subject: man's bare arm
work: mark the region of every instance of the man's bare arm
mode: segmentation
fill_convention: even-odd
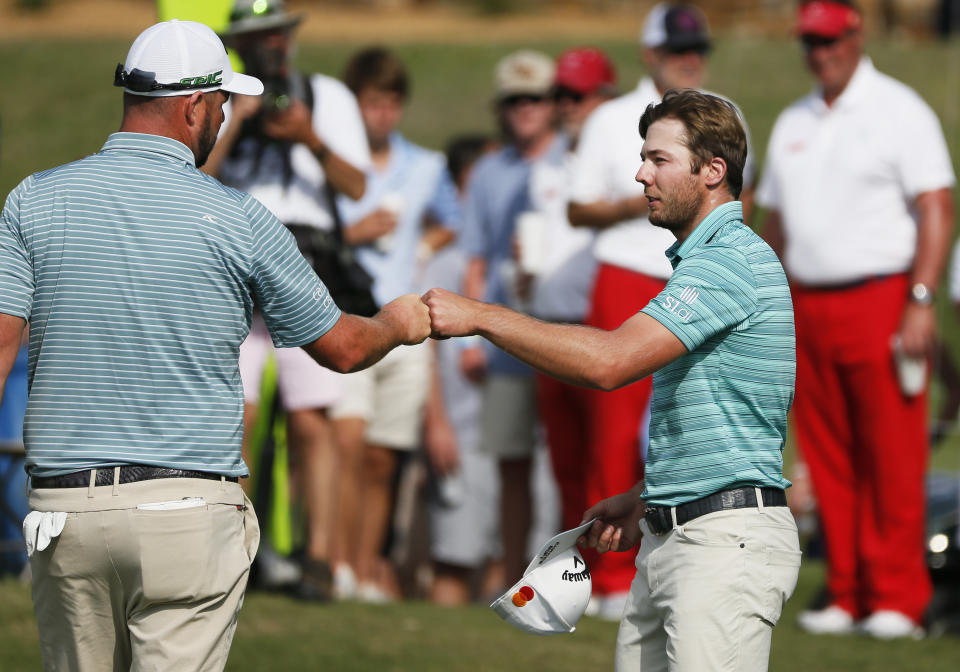
[[[761,233],[762,237],[773,250],[782,262],[785,248],[785,240],[781,215],[777,210],[769,210],[764,222],[763,229]]]
[[[951,246],[954,216],[954,206],[951,188],[921,193],[914,202],[918,218],[916,250],[910,280],[911,285],[921,282],[932,291],[937,287]],[[923,305],[910,301],[905,309],[900,326],[901,345],[905,353],[911,356],[924,357],[932,354],[936,333],[936,317],[933,305]]]
[[[546,323],[501,306],[479,302],[439,289],[432,289],[422,298],[429,307],[434,337],[441,337],[479,334],[515,357],[548,374],[574,384],[607,390],[619,388],[649,375],[688,352],[682,342],[658,321],[642,313],[634,315],[616,330],[608,331],[585,326]]]
[[[644,216],[648,210],[648,203],[644,195],[612,201],[605,200],[588,203],[579,203],[571,201],[568,205],[567,214],[571,226],[598,229],[606,229],[619,223]]]
[[[22,318],[0,313],[0,402],[2,402],[5,384],[17,356],[21,343],[23,331],[26,323]]]
[[[420,343],[430,335],[429,311],[416,294],[403,295],[386,305],[372,319],[344,313],[333,328],[317,340],[302,347],[319,363],[333,370],[344,373],[361,370],[374,364],[399,345],[412,345]]]

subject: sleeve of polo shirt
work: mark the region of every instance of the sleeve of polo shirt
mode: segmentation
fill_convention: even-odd
[[[483,193],[483,179],[482,166],[478,166],[468,185],[466,199],[462,214],[462,224],[459,239],[459,245],[469,257],[487,257],[487,247],[485,231],[485,221],[486,205]]]
[[[899,175],[907,195],[911,200],[923,193],[953,186],[955,177],[946,142],[938,118],[934,112],[917,94],[903,99],[906,106],[906,117],[898,126],[897,138],[899,147],[898,166]]]
[[[445,165],[443,165],[433,194],[427,208],[429,213],[446,229],[455,232],[460,231],[462,213],[459,199],[456,188]]]
[[[681,262],[663,291],[641,311],[661,323],[683,342],[688,351],[692,352],[714,336],[744,323],[755,311],[757,303],[756,282],[747,260],[742,253],[731,248],[715,248],[706,253],[695,256]]]
[[[244,202],[251,226],[252,245],[249,283],[276,347],[293,347],[312,342],[323,335],[335,325],[341,314],[325,286],[301,254],[291,233],[261,204],[248,195]]]
[[[582,204],[591,203],[605,198],[607,185],[604,167],[610,152],[608,141],[605,110],[601,107],[588,117],[582,129],[577,148],[570,188],[570,201]]]
[[[29,320],[31,315],[35,288],[34,276],[30,254],[27,249],[20,227],[20,212],[21,200],[32,178],[27,178],[8,196],[0,217],[0,312]]]
[[[314,115],[315,129],[320,138],[330,147],[333,152],[359,170],[366,172],[372,165],[368,141],[356,99],[350,90],[338,80],[320,75],[316,75],[311,79],[314,89],[315,110]]]

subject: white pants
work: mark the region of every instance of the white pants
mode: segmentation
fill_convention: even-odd
[[[801,556],[795,520],[787,507],[764,507],[723,511],[701,516],[660,536],[651,533],[644,520],[640,523],[643,536],[636,562],[637,570],[619,630],[616,651],[617,672],[762,672],[768,668],[772,630],[796,585]]]

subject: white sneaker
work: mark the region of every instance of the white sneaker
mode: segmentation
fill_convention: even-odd
[[[597,614],[597,618],[607,621],[618,622],[621,620],[629,594],[628,592],[620,592],[616,593],[611,593],[603,597],[600,606],[599,612]]]
[[[851,633],[854,628],[854,620],[852,615],[844,609],[834,605],[821,610],[806,610],[800,613],[797,621],[800,628],[811,634],[833,634],[838,635]]]
[[[915,639],[923,638],[923,630],[911,619],[903,613],[892,610],[878,610],[862,621],[859,625],[860,632],[875,638],[884,640],[909,637]]]
[[[334,570],[333,577],[333,595],[335,600],[342,601],[353,599],[357,591],[357,582],[355,573],[350,566],[344,563],[339,563]]]
[[[384,604],[393,602],[393,598],[379,586],[373,583],[363,582],[358,584],[355,596],[358,602],[369,604]]]

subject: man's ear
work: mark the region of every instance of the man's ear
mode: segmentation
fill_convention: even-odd
[[[724,159],[720,157],[714,157],[702,167],[701,173],[704,177],[707,188],[715,188],[722,184],[727,174],[727,165]]]
[[[205,104],[204,95],[201,91],[196,91],[186,98],[183,110],[184,120],[189,128],[197,127],[202,121],[205,110]]]

